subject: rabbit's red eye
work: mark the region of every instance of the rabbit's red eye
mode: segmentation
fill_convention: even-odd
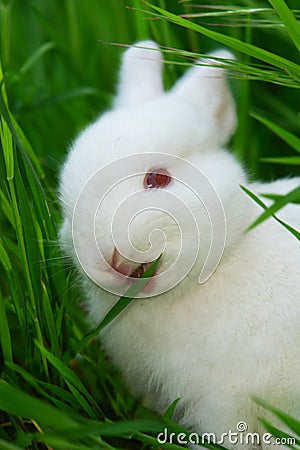
[[[162,188],[166,186],[171,182],[172,178],[170,174],[167,170],[168,169],[161,168],[157,168],[159,169],[154,169],[149,172],[145,175],[144,182],[144,188],[147,189],[158,188]]]

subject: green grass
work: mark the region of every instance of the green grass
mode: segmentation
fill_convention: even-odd
[[[138,0],[84,1],[74,0],[33,2],[0,0],[0,53],[4,78],[1,72],[0,121],[0,371],[0,449],[124,449],[157,448],[154,436],[167,425],[169,429],[180,430],[171,420],[172,407],[163,419],[144,408],[127,392],[117,371],[106,359],[100,344],[86,325],[81,295],[76,285],[76,275],[62,257],[56,241],[60,218],[56,189],[58,171],[73,136],[110,105],[115,90],[119,60],[123,47],[111,43],[127,44],[150,37],[167,47],[181,49],[176,51],[166,50],[165,81],[168,88],[196,56],[221,45],[229,47],[235,52],[238,61],[229,67],[232,86],[239,105],[239,126],[231,146],[236,155],[247,168],[252,178],[269,180],[279,176],[299,175],[299,108],[300,96],[299,31],[297,1],[219,1],[217,8],[198,8],[190,2],[177,3],[173,0],[158,0],[149,4]],[[273,198],[273,205],[267,210],[261,198],[252,198],[263,207],[259,221],[273,214],[287,201],[300,202],[298,190],[287,197]],[[299,423],[281,415],[294,434],[300,435]],[[172,444],[163,448],[179,448]]]

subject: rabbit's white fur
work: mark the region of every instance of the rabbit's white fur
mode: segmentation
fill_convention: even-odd
[[[130,154],[152,152],[166,153],[182,157],[200,168],[214,186],[223,204],[227,225],[227,240],[221,263],[211,278],[203,286],[197,283],[198,266],[175,288],[157,297],[136,300],[104,330],[101,337],[108,354],[123,373],[129,385],[137,395],[143,396],[150,406],[161,412],[173,401],[180,397],[175,416],[180,423],[197,432],[213,432],[219,435],[231,429],[235,432],[237,421],[247,421],[248,431],[263,432],[257,416],[267,414],[252,400],[253,395],[293,415],[300,416],[300,269],[299,244],[289,232],[272,218],[246,234],[244,230],[262,211],[240,188],[241,183],[256,193],[287,193],[299,184],[299,179],[286,179],[267,184],[257,183],[248,184],[243,170],[230,153],[221,148],[235,130],[236,120],[235,107],[221,67],[210,67],[205,61],[189,70],[168,93],[163,92],[161,72],[161,55],[155,43],[146,41],[128,49],[124,54],[118,94],[113,108],[82,132],[73,145],[61,173],[60,196],[64,211],[64,221],[61,231],[61,243],[77,264],[72,239],[72,216],[77,198],[83,186],[96,170],[116,159]],[[83,284],[92,323],[98,322],[118,298],[96,286],[81,270]],[[296,228],[300,227],[299,206],[289,205],[280,212],[280,217]],[[88,203],[82,215],[82,243],[96,267],[98,262],[85,236],[85,223],[88,219]],[[112,254],[113,247],[104,225],[98,228],[108,256]],[[141,187],[131,183],[124,195],[128,195]],[[107,221],[111,218],[115,205],[111,203],[107,206]],[[228,52],[219,52],[214,56],[230,58]],[[147,157],[142,170],[149,171]],[[251,445],[232,446],[235,448],[252,448]],[[180,167],[176,167],[174,175],[180,176]],[[157,160],[158,167],[163,167],[163,161]],[[155,219],[150,225],[153,230],[156,226]],[[160,227],[164,227],[164,219],[160,219]]]

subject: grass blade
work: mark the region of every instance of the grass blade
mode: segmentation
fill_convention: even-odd
[[[277,12],[285,26],[286,29],[298,50],[300,53],[300,26],[298,22],[294,16],[291,10],[287,5],[284,0],[268,0],[269,2]]]
[[[286,228],[300,241],[300,232],[295,229],[277,217],[276,217],[274,213],[288,203],[297,202],[299,198],[299,193],[300,187],[295,189],[285,196],[283,196],[277,201],[269,208],[263,203],[261,199],[252,192],[243,186],[241,186],[242,190],[260,206],[266,211],[263,214],[249,226],[246,231],[249,231],[265,220],[271,216],[280,223]],[[289,197],[288,201],[285,199]]]
[[[7,125],[13,139],[19,149],[30,158],[31,161],[40,177],[40,178],[44,178],[44,173],[40,163],[38,159],[28,141],[23,132],[10,112],[6,103],[2,88],[4,82],[3,78],[0,82],[0,113]],[[11,162],[9,166],[8,177],[12,176],[13,167]]]
[[[11,272],[12,268],[12,265],[6,249],[5,249],[1,239],[0,240],[0,261],[2,264],[6,272]]]
[[[143,0],[146,5],[160,13],[164,17],[176,24],[195,31],[203,35],[229,47],[260,60],[266,63],[268,63],[276,67],[289,72],[291,76],[300,78],[300,69],[299,65],[289,60],[274,54],[268,51],[248,43],[246,43],[236,38],[231,37],[218,32],[213,31],[206,28],[158,7]]]
[[[282,208],[289,203],[299,199],[300,197],[300,186],[294,189],[286,195],[282,197],[278,200],[273,203],[269,208],[267,208],[265,212],[260,216],[250,225],[249,229],[253,228],[258,225],[271,216],[272,216],[278,211]]]
[[[138,295],[144,288],[147,284],[149,280],[148,280],[154,272],[160,260],[161,256],[142,274],[143,275],[134,282],[134,283],[128,290],[109,311],[101,322],[99,331],[105,327],[126,308],[131,301],[135,299],[136,295]]]
[[[75,443],[68,440],[59,436],[51,435],[47,435],[43,434],[42,436],[35,440],[40,441],[41,441],[47,444],[47,449],[64,450],[97,450],[109,448],[110,447],[104,447],[98,445],[92,446],[88,445],[88,446],[81,443]]]
[[[178,399],[174,400],[169,406],[163,415],[163,418],[168,419],[172,419],[177,404],[180,399],[179,397]]]
[[[95,409],[99,411],[99,408],[97,404],[88,392],[82,383],[77,376],[66,364],[43,347],[40,343],[36,341],[36,344],[39,349],[44,357],[52,364],[63,377],[67,383],[70,389],[75,395],[77,401],[81,404],[83,408],[91,417],[97,419],[91,408],[85,399],[87,399],[91,405],[93,405]],[[71,384],[76,389],[76,393],[71,387]]]
[[[300,436],[300,421],[295,419],[295,418],[280,410],[279,409],[272,406],[258,398],[255,397],[254,399],[257,404],[258,404],[269,411],[281,420],[283,424],[285,424],[290,430],[294,432],[299,436]]]
[[[259,418],[260,422],[263,424],[267,431],[268,431],[275,437],[285,441],[286,442],[286,446],[294,449],[299,448],[300,440],[283,431],[278,428],[273,426],[270,422],[263,418]],[[291,442],[294,442],[297,447],[291,444]]]
[[[295,156],[290,156],[292,157],[275,157],[265,158],[261,158],[260,161],[268,163],[282,164],[293,165],[300,165],[300,155],[299,157]]]
[[[12,443],[6,442],[1,439],[0,440],[0,450],[23,450],[22,447],[20,447]]]
[[[20,70],[20,74],[25,74],[39,59],[49,51],[53,49],[55,46],[53,42],[47,42],[43,44],[42,44],[30,57],[23,65]]]
[[[281,127],[275,124],[268,119],[256,113],[251,113],[251,116],[263,124],[276,134],[288,144],[295,150],[299,153],[300,153],[300,139],[291,133],[287,131]]]
[[[0,347],[2,348],[3,358],[4,356],[4,361],[11,362],[13,361],[12,344],[10,330],[5,306],[4,301],[1,290],[0,291],[0,321],[1,325],[0,330]]]
[[[75,354],[80,353],[82,350],[94,336],[98,335],[101,330],[105,327],[120,314],[143,289],[149,281],[148,279],[154,272],[161,258],[161,255],[134,283],[128,290],[117,302],[108,312],[100,323],[89,333],[81,340],[75,348]]]
[[[10,414],[13,414],[20,417],[25,417],[36,420],[40,424],[48,426],[55,430],[72,429],[76,428],[76,423],[74,420],[67,416],[57,409],[46,403],[29,395],[1,380],[0,381],[0,409]]]
[[[261,193],[262,197],[275,201],[276,201],[282,198],[283,197],[284,197],[283,195],[275,194],[262,194]],[[300,198],[298,199],[293,200],[295,201],[289,202],[291,203],[300,204]]]
[[[130,435],[136,432],[160,432],[164,424],[160,419],[156,420],[153,419],[149,420],[131,420],[120,422],[115,422],[99,423],[95,421],[87,421],[82,425],[78,425],[75,430],[69,428],[64,431],[60,429],[59,434],[62,436],[69,438],[76,438],[81,439],[87,436],[92,435],[111,436],[126,435]]]

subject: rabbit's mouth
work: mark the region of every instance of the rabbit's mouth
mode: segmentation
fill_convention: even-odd
[[[153,262],[143,263],[134,270],[130,275],[130,277],[135,278],[139,278],[151,267],[154,262],[153,260]],[[150,276],[152,277],[155,273],[154,273]]]
[[[146,262],[141,264],[137,266],[134,262],[127,259],[122,256],[115,247],[113,254],[112,259],[110,264],[112,268],[120,274],[125,276],[129,278],[140,278],[152,265],[155,261]],[[153,277],[156,271],[150,276]]]
[[[151,262],[143,263],[139,266],[129,275],[129,279],[132,283],[134,279],[136,279],[141,278],[149,268],[153,265],[154,261]],[[157,269],[156,267],[152,274],[147,277],[145,277],[146,283],[144,287],[141,291],[141,293],[148,295],[152,294],[155,288],[156,284],[155,279],[153,278],[156,274]]]

